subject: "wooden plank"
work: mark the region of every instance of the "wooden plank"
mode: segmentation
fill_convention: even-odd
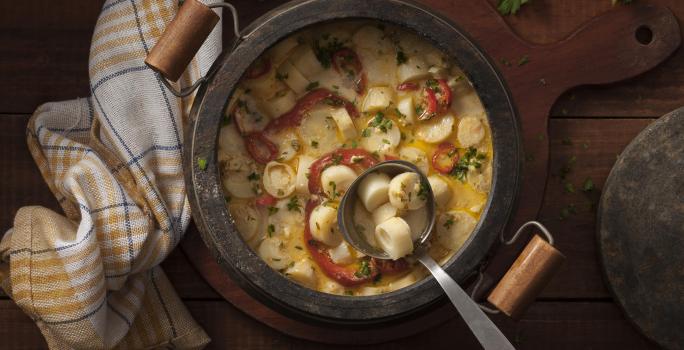
[[[570,303],[548,302],[536,302],[519,322],[514,321],[503,316],[493,316],[495,322],[518,349],[583,349],[590,348],[613,349],[656,349],[654,345],[638,333],[622,316],[618,308],[612,302],[576,302]],[[456,345],[464,349],[476,349],[480,348],[462,320],[456,318],[444,324],[412,337],[367,347],[333,346],[291,338],[260,324],[223,301],[188,301],[187,305],[191,313],[213,339],[208,349],[340,349],[361,348],[384,349],[413,349],[417,348],[452,349]],[[42,335],[30,319],[12,301],[0,300],[0,335],[4,349],[41,349],[46,348]]]
[[[650,117],[659,116],[684,105],[684,50],[680,49],[671,58],[653,70],[631,80],[608,86],[576,88],[560,98],[552,111],[554,117],[574,116],[591,117],[610,117],[614,116],[631,117]],[[536,0],[524,6],[516,16],[505,16],[506,22],[522,37],[534,43],[551,43],[569,36],[578,26],[596,16],[615,9],[609,0],[560,1],[548,0]],[[641,0],[638,4],[654,4],[666,6],[679,18],[684,18],[684,2],[673,0]],[[684,35],[684,26],[679,25]],[[494,4],[496,0],[489,0]]]
[[[601,298],[610,296],[603,283],[596,249],[595,226],[596,222],[594,205],[600,197],[600,191],[617,156],[637,134],[653,120],[649,119],[552,119],[550,123],[550,175],[546,188],[544,203],[539,220],[547,225],[556,238],[558,247],[567,257],[566,263],[541,296],[551,298],[562,298],[571,296],[575,298]],[[597,188],[593,191],[587,194],[581,190],[586,179],[591,179]],[[561,168],[567,165],[574,156],[576,159],[565,179],[560,178]],[[562,220],[560,216],[564,208],[572,211],[569,206],[574,204],[577,212]],[[565,186],[566,182],[573,185],[575,193],[567,193]]]

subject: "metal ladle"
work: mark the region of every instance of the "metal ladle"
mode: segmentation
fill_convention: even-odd
[[[425,207],[427,211],[427,223],[420,236],[414,242],[413,256],[427,268],[443,289],[450,300],[480,343],[487,350],[496,350],[515,349],[509,341],[473,300],[464,291],[439,265],[428,253],[427,244],[435,224],[435,206],[434,195],[427,178],[416,166],[409,162],[401,160],[394,160],[378,164],[366,170],[351,184],[341,200],[338,212],[338,223],[346,241],[359,251],[369,256],[384,259],[389,259],[388,254],[368,243],[365,235],[357,230],[354,224],[354,203],[359,200],[357,194],[359,183],[368,175],[376,172],[385,173],[391,177],[406,172],[414,172],[419,174],[421,182],[427,190],[427,201]]]

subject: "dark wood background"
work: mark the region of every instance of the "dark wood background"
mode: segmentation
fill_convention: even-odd
[[[641,76],[612,86],[582,87],[566,93],[553,107],[550,124],[550,175],[539,220],[546,224],[556,234],[558,248],[567,255],[569,261],[519,322],[499,316],[493,318],[519,349],[650,349],[656,347],[634,329],[624,317],[603,283],[595,243],[595,207],[601,187],[617,156],[633,137],[657,117],[684,104],[684,52],[679,50],[661,66]],[[103,1],[37,0],[31,2],[3,1],[0,5],[0,192],[0,232],[11,226],[14,215],[21,206],[38,204],[58,210],[57,204],[43,181],[26,148],[24,132],[28,117],[40,103],[88,96],[87,61],[91,34]],[[285,336],[253,320],[226,302],[201,279],[178,249],[162,265],[191,312],[213,339],[210,348],[298,349],[318,349],[326,346]],[[548,43],[560,40],[594,16],[611,10],[611,0],[534,0],[517,15],[505,18],[517,34],[531,42]],[[34,349],[46,347],[38,329],[9,298],[0,292],[0,349]],[[367,348],[413,348],[423,345],[438,349],[479,348],[462,321],[456,318],[440,326],[412,337]],[[284,1],[235,0],[243,25]],[[650,3],[668,6],[678,17],[683,29],[684,0],[634,0],[639,3]],[[568,194],[559,176],[560,170],[574,156],[576,160],[567,178],[578,191]],[[587,177],[596,184],[597,190],[587,194],[579,190]],[[573,204],[577,212],[562,220],[560,212]]]

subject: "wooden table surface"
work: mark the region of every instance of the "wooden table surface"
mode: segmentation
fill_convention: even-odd
[[[550,124],[550,174],[539,219],[555,233],[558,248],[566,254],[568,262],[519,322],[496,315],[495,321],[518,349],[650,349],[656,347],[633,328],[611,297],[602,279],[595,237],[595,206],[602,186],[618,155],[634,136],[657,117],[684,104],[684,53],[681,49],[656,69],[634,79],[610,86],[578,88],[565,94],[553,108]],[[36,0],[31,2],[3,1],[0,7],[0,155],[0,231],[10,228],[16,210],[25,205],[40,205],[59,210],[28,152],[25,141],[25,126],[30,115],[40,103],[88,96],[87,60],[91,35],[102,1]],[[193,315],[213,339],[210,348],[319,349],[327,346],[288,337],[253,320],[222,299],[198,275],[181,251],[176,250],[162,265]],[[534,0],[516,15],[505,19],[519,35],[532,42],[547,43],[560,40],[594,16],[611,10],[611,0]],[[10,299],[0,292],[0,349],[38,349],[46,346],[37,328]],[[436,349],[479,348],[461,320],[456,318],[440,326],[412,337],[368,348],[414,348],[424,344]],[[234,0],[244,25],[283,1]],[[634,0],[640,3],[652,3],[668,6],[678,17],[683,28],[684,0]],[[557,174],[574,157],[576,161],[566,179],[575,186],[575,193],[569,193]],[[592,193],[584,193],[580,189],[587,178],[597,186]],[[572,206],[577,209],[563,220],[561,214]]]

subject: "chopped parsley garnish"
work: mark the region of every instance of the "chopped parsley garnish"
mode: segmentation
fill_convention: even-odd
[[[428,79],[426,82],[426,86],[430,89],[437,93],[439,93],[441,92],[438,81],[434,79]]]
[[[523,58],[522,56],[518,62],[518,66],[522,66],[530,62],[529,57],[528,55],[524,55]]]
[[[453,216],[449,215],[447,219],[444,223],[443,225],[446,229],[450,229],[450,228],[455,222]]]
[[[360,263],[359,269],[355,272],[355,276],[359,278],[362,278],[367,277],[371,275],[371,269],[369,264],[367,260],[362,260]]]
[[[499,0],[499,3],[497,9],[501,15],[508,15],[512,14],[515,15],[521,6],[529,2],[529,0]],[[632,0],[627,0],[630,1]]]
[[[198,158],[197,160],[198,168],[201,170],[206,170],[207,166],[207,160],[204,158]]]
[[[395,112],[400,118],[405,119],[406,117],[406,115],[400,112],[398,108],[395,108]]]
[[[340,195],[340,194],[341,193],[337,192],[337,187],[335,182],[334,181],[330,181],[329,184],[330,187],[332,187],[332,193],[330,193],[330,199],[331,201],[336,200],[334,199]]]
[[[275,232],[275,226],[273,224],[269,224],[267,228],[267,232],[269,237],[272,237]]]
[[[468,171],[472,168],[478,169],[482,166],[482,162],[486,157],[486,155],[478,152],[476,148],[470,146],[459,160],[451,172],[451,175],[454,176],[461,181],[465,182]]]
[[[364,128],[361,134],[362,137],[369,137],[371,132],[369,128],[365,128],[365,130]]]
[[[564,185],[564,189],[566,193],[576,193],[575,188],[573,184],[569,182],[566,182]]]
[[[377,128],[384,133],[386,133],[393,128],[392,120],[385,118],[384,113],[380,112],[376,112],[378,113],[374,117],[369,124],[372,128],[373,127]]]
[[[583,184],[582,189],[585,192],[592,192],[595,188],[595,186],[593,182],[590,178],[587,178]]]
[[[561,220],[567,219],[571,214],[576,214],[577,212],[575,204],[571,203],[563,208],[561,210],[559,218]]]
[[[383,143],[389,145],[391,144],[389,140],[383,138],[382,141]]]
[[[362,162],[364,160],[364,156],[352,156],[351,158],[351,162],[355,164]]]
[[[357,148],[358,146],[358,142],[355,140],[354,139],[351,143],[351,148]]]
[[[306,91],[310,91],[318,87],[319,86],[319,82],[317,81],[316,81],[309,83],[306,87]]]
[[[297,196],[292,196],[287,204],[288,211],[294,211],[301,212],[301,204],[300,204]]]
[[[430,185],[423,182],[421,182],[419,190],[417,194],[418,197],[422,200],[427,200],[428,192],[429,191],[428,186]]]
[[[402,50],[398,50],[396,54],[396,57],[397,65],[401,65],[407,62],[408,59],[407,58],[405,54]]]
[[[260,175],[257,173],[253,172],[247,176],[247,179],[251,181],[258,181],[260,179]]]
[[[268,209],[268,214],[269,216],[272,215],[276,214],[279,210],[279,208],[271,206],[270,206],[266,209]]]
[[[277,72],[276,75],[276,79],[280,81],[283,81],[288,79],[289,75],[286,73],[283,74],[279,72]]]
[[[318,148],[319,144],[319,142],[315,140],[312,140],[310,144],[313,148]]]
[[[341,162],[343,158],[341,154],[336,154],[338,153],[334,154],[333,153],[332,159],[332,163],[335,165],[339,165]]]
[[[313,49],[316,57],[321,64],[325,68],[330,68],[332,61],[332,55],[336,52],[343,48],[343,44],[336,39],[338,38],[333,38],[333,40],[329,41],[325,46],[321,46],[319,41],[317,40],[314,42]]]

